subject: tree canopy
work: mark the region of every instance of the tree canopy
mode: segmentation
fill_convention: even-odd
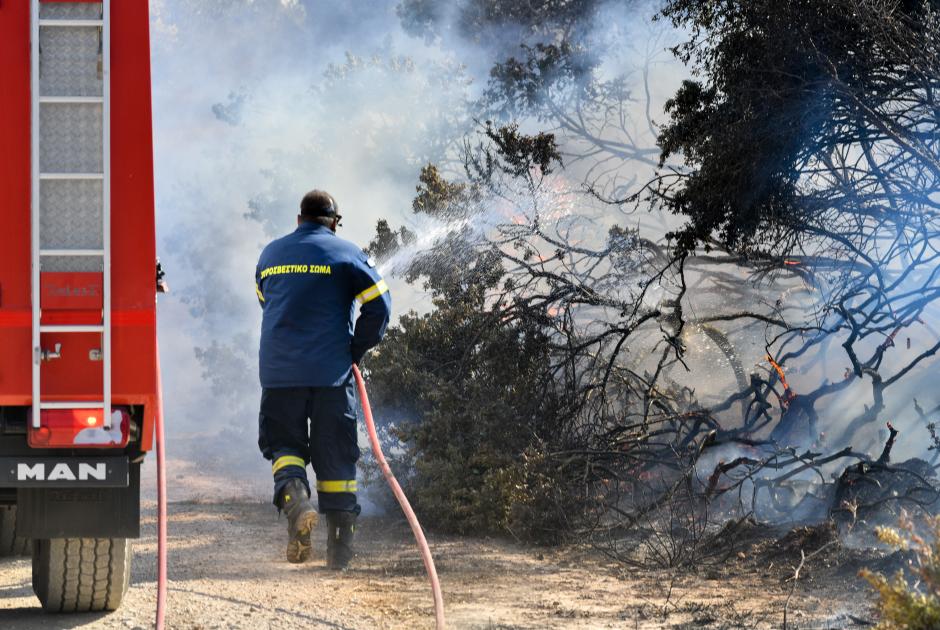
[[[674,156],[681,156],[689,170],[660,180],[659,201],[670,211],[688,217],[688,224],[675,235],[684,251],[715,240],[732,249],[786,251],[801,236],[840,228],[828,210],[867,215],[915,203],[932,212],[937,206],[928,196],[937,189],[937,122],[934,95],[939,84],[937,3],[909,0],[873,3],[856,0],[798,0],[793,2],[708,0],[671,0],[660,14],[691,33],[690,39],[674,48],[675,55],[692,67],[696,78],[687,81],[665,107],[671,118],[659,136],[662,164]],[[825,176],[841,171],[841,180]]]
[[[644,146],[626,104],[632,97],[618,78],[603,77],[584,25],[602,8],[594,3],[546,3],[511,9],[499,3],[461,3],[448,15],[434,2],[404,2],[399,15],[426,35],[454,22],[470,37],[524,25],[544,11],[520,46],[495,59],[483,99],[473,105],[488,117],[463,145],[463,173],[444,175],[433,163],[422,168],[412,210],[448,226],[445,237],[412,253],[403,277],[431,292],[431,312],[406,314],[370,365],[379,402],[396,420],[419,505],[444,526],[465,531],[507,531],[541,540],[589,531],[618,560],[631,557],[616,533],[684,514],[690,530],[701,531],[711,502],[727,500],[739,514],[782,514],[797,506],[777,502],[777,485],[799,475],[819,475],[844,460],[878,464],[849,443],[871,444],[883,413],[910,408],[910,393],[940,348],[926,322],[937,315],[940,220],[940,139],[936,96],[940,83],[940,22],[933,2],[671,0],[657,14],[688,37],[671,50],[693,73],[665,104],[666,124],[657,128],[649,111],[643,115],[659,146]],[[380,221],[371,251],[387,260],[409,250],[418,235]],[[686,563],[708,553],[707,537],[696,537],[680,555]],[[653,231],[632,219],[636,211],[666,217]],[[634,185],[645,167],[658,168],[638,190]],[[650,551],[671,563],[675,549]],[[572,195],[569,181],[577,176],[583,195]],[[708,476],[699,469],[703,461],[717,462]],[[710,453],[737,453],[729,463]]]

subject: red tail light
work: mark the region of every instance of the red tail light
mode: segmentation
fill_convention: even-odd
[[[102,409],[64,409],[42,410],[39,428],[34,428],[30,420],[28,434],[28,445],[34,448],[123,448],[129,441],[130,413],[125,408],[114,408],[112,413],[110,430],[105,428]]]

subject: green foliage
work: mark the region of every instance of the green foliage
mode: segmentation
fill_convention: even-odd
[[[436,309],[427,315],[407,314],[390,330],[380,352],[368,363],[375,405],[403,419],[397,434],[413,454],[415,470],[410,482],[416,507],[429,522],[448,530],[477,533],[506,531],[537,538],[549,536],[556,524],[530,520],[525,509],[544,501],[544,471],[538,466],[540,449],[552,440],[559,418],[557,404],[544,367],[548,365],[549,340],[537,327],[499,322],[498,311],[486,306],[484,288],[496,284],[502,274],[486,271],[492,260],[483,255],[464,269],[462,285],[446,272],[437,274]]]
[[[501,158],[500,170],[512,177],[519,178],[526,176],[533,168],[538,168],[539,175],[546,175],[552,172],[553,163],[562,164],[562,159],[553,134],[543,132],[533,135],[520,134],[518,125],[514,123],[497,127],[488,122],[484,132],[495,148],[495,154]]]
[[[515,312],[498,295],[507,275],[497,248],[471,236],[469,227],[453,233],[413,261],[405,276],[411,283],[421,279],[432,297],[434,308],[429,314],[404,314],[368,362],[370,392],[380,416],[397,419],[395,433],[407,450],[412,470],[407,483],[416,508],[428,524],[451,531],[477,533],[510,532],[529,539],[546,540],[563,534],[565,505],[556,497],[561,484],[545,455],[563,440],[565,415],[551,370],[552,343],[544,325],[544,311]],[[448,182],[432,164],[422,169],[413,206],[415,212],[446,220],[471,214],[478,195],[477,185]],[[493,168],[515,177],[534,165],[549,164],[557,152],[549,136],[524,137],[514,128],[500,131],[489,128],[493,135]],[[385,245],[396,242],[395,232],[384,223],[376,240],[376,253],[393,254]]]
[[[933,630],[940,627],[940,517],[928,517],[929,542],[915,532],[912,522],[905,517],[902,521],[900,531],[889,528],[879,528],[876,533],[882,542],[898,549],[911,550],[915,556],[913,582],[909,582],[901,571],[891,578],[864,569],[860,574],[878,591],[879,599],[877,604],[881,618],[877,630]]]
[[[519,57],[513,56],[495,64],[490,71],[490,79],[483,100],[494,114],[504,119],[516,119],[532,113],[540,120],[547,120],[554,115],[547,104],[553,94],[572,88],[587,90],[592,88],[590,78],[597,60],[590,56],[582,49],[575,49],[569,42],[565,41],[560,44],[548,44],[538,43],[533,46],[521,45]]]
[[[492,50],[494,55],[488,85],[478,105],[484,107],[484,115],[505,122],[534,116],[541,120],[555,119],[559,111],[550,102],[567,93],[584,93],[595,89],[594,73],[601,60],[600,43],[592,38],[603,10],[611,6],[602,0],[547,0],[535,3],[512,0],[403,0],[396,9],[404,31],[427,41],[441,40],[459,50],[460,42],[445,41],[454,35],[479,47]]]
[[[416,187],[416,196],[413,201],[412,208],[415,213],[424,213],[439,218],[445,219],[452,215],[457,206],[468,201],[468,187],[464,184],[448,182],[440,173],[435,165],[429,164],[422,168],[419,177],[420,184]]]
[[[514,28],[521,38],[548,39],[564,34],[571,35],[587,26],[604,2],[600,0],[544,0],[540,2],[519,2],[515,0],[403,0],[396,9],[404,30],[410,34],[431,41],[453,30],[460,36],[469,40],[492,46],[509,41],[517,42],[521,40],[508,38],[507,33]]]
[[[660,14],[691,34],[690,40],[674,49],[675,54],[694,69],[697,79],[686,81],[665,107],[671,119],[660,133],[661,163],[680,154],[691,172],[677,184],[672,179],[662,191],[662,206],[690,218],[685,228],[674,234],[681,250],[690,251],[698,244],[716,239],[720,245],[745,251],[782,243],[781,235],[797,233],[812,222],[811,214],[827,207],[809,202],[802,196],[809,179],[822,168],[834,169],[831,158],[849,144],[880,141],[883,130],[911,128],[903,107],[881,106],[887,101],[901,102],[909,89],[906,79],[920,80],[920,71],[912,67],[912,58],[924,55],[916,39],[906,40],[905,33],[917,33],[935,1],[922,3],[897,0],[880,3],[860,3],[850,0],[669,0]]]
[[[533,537],[549,535],[550,523],[531,522],[521,510],[538,503],[544,484],[538,458],[539,446],[551,441],[557,418],[556,402],[541,373],[547,360],[547,341],[538,331],[499,325],[474,299],[467,298],[423,316],[412,313],[403,317],[399,325],[390,330],[379,354],[369,362],[372,394],[377,406],[403,419],[397,435],[408,447],[414,459],[414,475],[408,480],[416,507],[431,524],[448,530],[476,533],[510,531]]]
[[[392,229],[386,219],[379,219],[376,225],[376,234],[365,249],[370,255],[380,259],[384,259],[391,255],[401,247],[409,244],[414,241],[415,235],[403,226],[397,230]]]

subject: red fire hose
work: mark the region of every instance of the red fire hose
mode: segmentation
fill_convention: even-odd
[[[155,417],[155,431],[157,478],[157,492],[158,514],[157,520],[158,536],[158,554],[157,597],[156,617],[155,626],[156,630],[164,630],[167,587],[167,517],[164,439],[164,426],[162,384],[158,343],[156,349],[156,369],[157,405]]]
[[[373,452],[387,481],[400,505],[408,521],[420,549],[424,563],[431,585],[435,608],[436,626],[437,630],[443,630],[445,626],[443,599],[439,581],[433,559],[425,536],[408,500],[393,474],[382,452],[376,431],[365,385],[360,371],[357,366],[353,365],[353,370]]]

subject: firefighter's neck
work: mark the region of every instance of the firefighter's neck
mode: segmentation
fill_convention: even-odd
[[[297,215],[297,226],[299,227],[305,224],[320,225],[326,227],[335,233],[338,225],[338,219],[332,219],[328,222],[315,219],[311,220],[306,218],[301,215]]]

